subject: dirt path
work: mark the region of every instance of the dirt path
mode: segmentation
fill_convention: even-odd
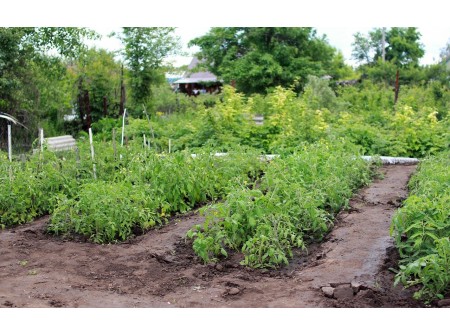
[[[340,214],[334,228],[323,244],[309,247],[309,255],[298,252],[290,266],[279,270],[251,270],[238,265],[242,256],[237,253],[216,265],[202,265],[194,255],[189,244],[184,242],[184,234],[192,226],[203,221],[200,215],[193,213],[174,220],[166,226],[123,244],[101,246],[84,242],[66,241],[43,234],[48,217],[12,230],[0,231],[0,307],[339,307],[373,307],[418,306],[410,297],[410,292],[392,288],[392,274],[386,269],[395,265],[395,254],[389,234],[390,219],[396,208],[407,195],[406,183],[416,166],[387,166],[382,168],[385,178],[375,182],[351,201],[351,209]]]

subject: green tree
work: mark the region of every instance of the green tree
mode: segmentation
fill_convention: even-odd
[[[399,66],[418,66],[420,58],[424,56],[425,52],[423,46],[420,42],[421,35],[416,28],[412,27],[404,28],[393,27],[386,34],[387,47],[386,48],[386,60],[390,61]]]
[[[123,27],[121,34],[116,34],[122,42],[124,46],[123,54],[129,71],[129,83],[131,90],[131,95],[132,103],[136,108],[140,109],[143,105],[147,107],[150,102],[152,85],[164,82],[163,62],[166,57],[177,54],[181,48],[179,38],[174,35],[175,28],[169,27]]]
[[[97,121],[106,115],[114,117],[119,116],[120,82],[121,68],[121,64],[114,59],[114,54],[103,49],[91,48],[72,64],[68,67],[70,75],[72,76],[73,101],[78,101],[78,97],[84,98],[86,91],[89,96],[89,106],[92,122]],[[77,103],[78,115],[83,115],[85,107],[84,104]]]
[[[13,137],[19,137],[22,143],[28,143],[36,136],[38,124],[43,123],[50,117],[55,119],[56,111],[67,107],[67,95],[61,91],[65,86],[64,82],[66,69],[61,62],[62,57],[73,57],[81,53],[85,50],[84,40],[97,37],[94,32],[84,28],[20,27],[0,28],[0,110],[14,116],[22,123],[28,126],[28,133],[21,129],[14,133]],[[4,139],[6,125],[4,121],[0,121],[0,134]],[[49,50],[54,56],[49,56]]]
[[[205,60],[205,66],[228,83],[235,82],[238,90],[247,94],[256,93],[264,93],[269,89],[278,86],[296,86],[296,90],[300,91],[307,79],[307,75],[337,75],[340,67],[344,66],[342,57],[340,61],[336,50],[327,43],[326,38],[317,36],[314,28],[264,27],[217,27],[211,29],[206,35],[194,39],[188,44],[199,46],[201,50],[198,57]]]
[[[385,61],[390,62],[398,67],[418,66],[420,58],[424,57],[424,51],[423,46],[420,42],[421,33],[414,27],[408,27],[404,28],[394,27],[385,32]],[[352,44],[353,48],[352,54],[353,58],[362,64],[371,65],[376,65],[378,61],[382,59],[383,51],[383,46],[382,39],[383,33],[382,28],[376,28],[369,32],[368,35],[364,35],[359,32],[354,35],[355,40]]]

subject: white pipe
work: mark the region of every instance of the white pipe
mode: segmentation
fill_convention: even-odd
[[[379,156],[379,157],[383,164],[416,164],[420,161],[416,158],[399,157]],[[373,160],[373,159],[377,157],[369,156],[362,156],[362,159],[369,161]]]
[[[415,158],[399,157],[377,156],[379,157],[383,164],[415,164],[419,163],[419,159]],[[267,160],[269,161],[279,157],[281,155],[273,154],[268,154],[266,155],[260,155],[259,158],[263,160]],[[361,156],[362,159],[368,161],[372,160],[378,157],[374,156]],[[227,153],[215,153],[214,156],[219,157],[225,156],[229,154]],[[193,158],[197,157],[197,154],[191,154],[192,159]]]

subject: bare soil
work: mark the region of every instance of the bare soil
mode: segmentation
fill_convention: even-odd
[[[389,230],[391,218],[395,210],[407,196],[407,183],[416,166],[395,165],[380,168],[385,178],[374,181],[369,187],[363,189],[350,201],[350,209],[339,213],[334,227],[323,243],[310,246],[307,253],[298,250],[289,266],[276,270],[254,270],[241,266],[242,255],[238,253],[213,265],[203,265],[193,252],[190,242],[185,240],[184,235],[193,225],[202,223],[202,217],[196,212],[174,218],[165,226],[120,244],[98,245],[84,241],[66,240],[45,234],[48,216],[20,227],[0,232],[0,307],[421,307],[420,303],[412,299],[412,290],[405,290],[400,286],[393,288],[393,274],[388,268],[395,267],[398,259]]]

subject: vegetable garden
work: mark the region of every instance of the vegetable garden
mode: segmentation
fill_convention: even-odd
[[[418,157],[423,158],[417,174],[410,181],[411,195],[393,218],[392,231],[401,259],[395,282],[409,286],[420,284],[416,297],[426,299],[443,298],[449,293],[450,279],[449,211],[447,206],[449,199],[449,132],[448,103],[433,98],[433,88],[419,93],[415,88],[405,88],[404,97],[395,107],[391,105],[386,90],[377,90],[369,84],[358,93],[352,88],[342,89],[339,94],[323,101],[326,89],[311,82],[299,98],[291,90],[278,87],[266,96],[243,97],[228,86],[220,99],[183,115],[155,116],[150,120],[130,118],[126,127],[127,143],[123,146],[116,146],[117,139],[110,140],[113,128],[119,128],[119,120],[105,119],[93,125],[95,157],[92,161],[87,137],[81,133],[76,151],[56,152],[45,150],[9,162],[6,154],[0,153],[1,182],[0,197],[0,225],[4,230],[17,227],[45,215],[51,215],[45,232],[68,239],[78,237],[91,242],[103,244],[124,242],[151,229],[162,227],[176,216],[199,208],[205,220],[188,230],[186,238],[198,257],[206,264],[217,263],[232,255],[241,254],[240,265],[257,269],[279,269],[288,264],[294,255],[293,250],[308,250],[310,245],[322,242],[332,228],[339,211],[349,208],[349,201],[358,189],[371,183],[379,165],[377,161],[365,162],[360,155],[385,155]],[[266,121],[263,126],[255,125],[251,116],[262,110]],[[261,154],[280,154],[274,160],[266,160]],[[227,155],[217,156],[213,153],[226,151]],[[96,166],[96,174],[91,170],[94,162]],[[170,142],[172,150],[166,151]]]

